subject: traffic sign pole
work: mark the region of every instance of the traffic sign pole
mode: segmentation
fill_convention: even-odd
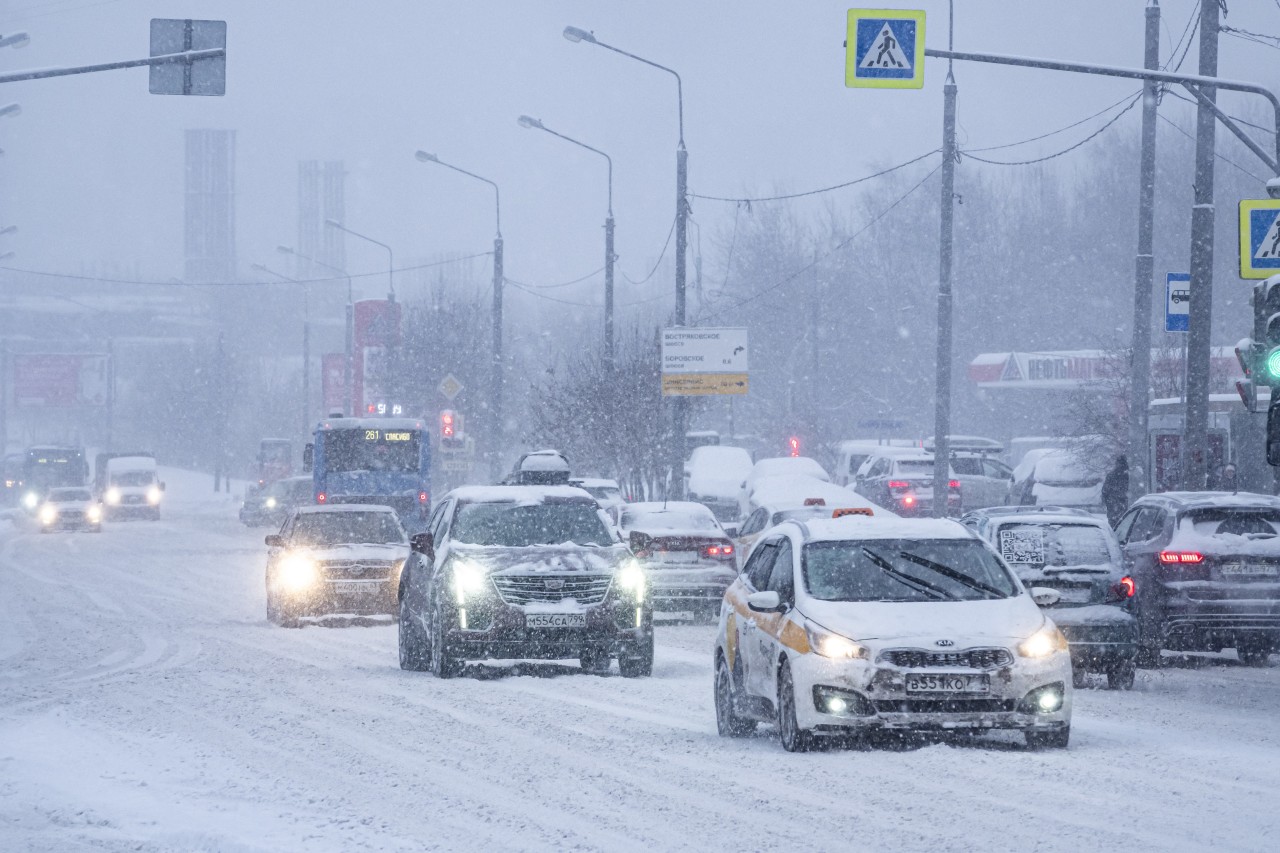
[[[955,169],[957,88],[953,74],[949,70],[944,90],[941,198],[940,264],[938,302],[938,323],[935,395],[935,450],[933,492],[933,509],[936,516],[945,517],[947,513],[950,481],[949,446],[951,390],[953,351],[952,338],[952,294],[954,211],[954,175]]]

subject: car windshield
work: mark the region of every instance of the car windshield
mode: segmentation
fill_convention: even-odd
[[[620,489],[616,487],[606,486],[583,487],[590,495],[598,500],[618,501],[622,501]]]
[[[111,475],[111,481],[113,485],[127,487],[136,487],[150,485],[154,480],[154,472],[147,470],[140,471],[126,471],[115,473]]]
[[[1031,566],[1036,568],[1109,564],[1111,560],[1108,534],[1101,527],[1090,524],[1051,524],[1013,523],[1000,526],[996,546],[1001,556],[1010,564]]]
[[[688,531],[693,530],[713,532],[721,529],[709,509],[703,513],[681,510],[668,512],[658,511],[625,511],[622,516],[621,525],[624,529],[649,531],[664,530],[677,530]]]
[[[49,501],[54,503],[91,501],[91,496],[89,490],[85,489],[54,489],[49,496]]]
[[[303,514],[298,516],[292,535],[292,545],[322,548],[345,544],[398,544],[407,542],[406,536],[394,515],[389,512],[323,512]]]
[[[884,539],[880,540],[815,542],[805,545],[803,552],[803,571],[806,588],[811,596],[820,600],[854,602],[883,601],[906,602],[939,601],[963,601],[1011,597],[1018,592],[1016,581],[993,554],[978,541],[959,539],[918,540],[906,539]]]
[[[521,504],[512,502],[463,504],[459,509],[451,531],[451,538],[459,542],[487,546],[516,547],[569,543],[602,546],[613,544],[615,540],[601,518],[598,506],[593,503],[548,501],[539,503]]]
[[[1273,537],[1280,533],[1280,510],[1262,507],[1214,507],[1189,511],[1183,518],[1181,524],[1182,529],[1189,527],[1197,533],[1204,535],[1229,535],[1259,537]]]

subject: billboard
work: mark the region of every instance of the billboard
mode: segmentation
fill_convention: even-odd
[[[336,412],[344,412],[346,407],[345,370],[345,353],[327,353],[322,356],[322,393],[324,410],[325,414]]]
[[[110,360],[107,354],[75,354],[55,353],[51,354],[13,354],[13,401],[16,406],[35,408],[68,408],[105,406],[110,401]]]
[[[387,401],[388,391],[386,387],[389,377],[391,352],[401,342],[401,305],[388,300],[361,300],[354,304],[354,317],[355,367],[354,371],[355,413],[365,413],[369,405]]]

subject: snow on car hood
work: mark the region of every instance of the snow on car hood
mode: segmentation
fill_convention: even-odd
[[[473,561],[493,573],[512,574],[530,574],[579,572],[612,573],[631,555],[629,549],[622,545],[604,546],[583,546],[571,543],[517,547],[451,545],[450,555]]]
[[[317,560],[393,561],[408,558],[410,547],[406,544],[361,544],[345,544],[324,548],[315,548],[310,550],[311,556]]]
[[[835,602],[807,599],[800,610],[808,618],[826,628],[855,640],[916,641],[932,645],[936,639],[950,639],[960,648],[984,642],[1008,643],[1028,638],[1044,624],[1046,618],[1028,595],[1022,594],[1011,598],[988,600],[937,602]]]

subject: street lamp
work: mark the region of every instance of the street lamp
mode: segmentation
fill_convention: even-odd
[[[278,272],[260,263],[253,263],[252,269],[268,274],[287,282],[301,286],[304,298],[303,350],[302,354],[303,370],[303,386],[302,390],[303,406],[304,435],[311,429],[310,384],[311,363],[310,348],[309,291],[304,282]]]
[[[0,36],[0,47],[11,46],[17,48],[26,46],[31,41],[27,32],[18,32],[5,36]]]
[[[575,145],[604,157],[608,165],[608,206],[605,224],[605,361],[607,370],[612,371],[614,367],[614,222],[612,207],[612,161],[608,154],[580,141],[546,127],[541,120],[522,114],[518,119],[518,124],[523,128],[541,130]]]
[[[600,41],[591,32],[568,25],[563,32],[564,37],[571,42],[592,44],[674,75],[677,84],[678,132],[676,187],[676,253],[675,288],[676,292],[675,321],[679,327],[686,324],[686,268],[688,207],[687,200],[687,154],[683,133],[683,105],[682,82],[679,74],[672,69]],[[677,471],[682,467],[685,455],[685,440],[687,420],[687,399],[681,395],[674,400],[673,449],[672,471]],[[683,478],[673,477],[677,497],[683,492]]]
[[[393,278],[394,266],[393,250],[391,246],[351,229],[334,219],[326,219],[325,224],[329,226],[387,250],[389,258],[389,290],[388,301],[395,302],[395,295]]]
[[[414,155],[419,162],[436,164],[485,183],[493,188],[495,195],[496,234],[494,242],[492,327],[492,354],[490,400],[492,422],[491,474],[495,481],[501,476],[500,467],[504,433],[503,409],[503,241],[501,230],[500,189],[494,181],[441,160],[433,153],[419,149]]]
[[[292,247],[277,245],[277,253],[286,254],[340,274],[347,281],[347,299],[345,323],[344,384],[344,393],[347,411],[352,417],[356,416],[354,397],[354,308],[352,280],[349,274],[344,270],[321,260],[298,253]]]

